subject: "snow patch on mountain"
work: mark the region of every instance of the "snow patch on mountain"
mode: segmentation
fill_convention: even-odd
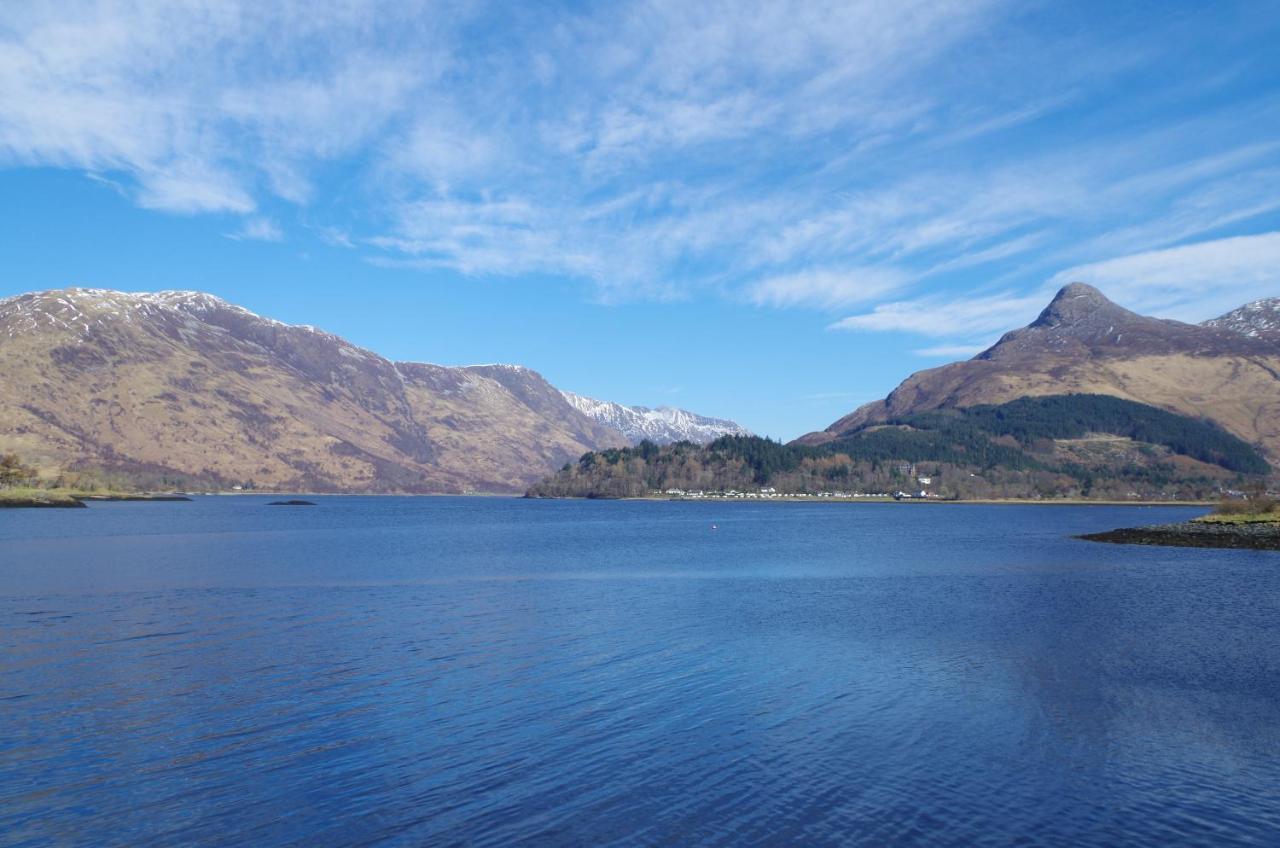
[[[10,338],[49,327],[87,334],[95,327],[101,327],[115,320],[129,324],[167,314],[188,316],[203,321],[206,315],[216,312],[230,313],[277,327],[328,336],[333,336],[309,325],[292,325],[256,314],[249,310],[206,293],[195,291],[172,290],[155,292],[128,292],[90,288],[71,288],[18,295],[0,300],[0,322]]]
[[[1235,332],[1254,338],[1280,340],[1280,298],[1266,298],[1249,303],[1220,317],[1203,322],[1204,326]]]
[[[752,435],[750,431],[732,421],[703,416],[681,409],[670,407],[651,408],[640,406],[626,406],[614,402],[597,400],[561,390],[561,394],[577,410],[598,423],[619,431],[634,444],[647,440],[660,445],[683,441],[706,444],[724,435]]]

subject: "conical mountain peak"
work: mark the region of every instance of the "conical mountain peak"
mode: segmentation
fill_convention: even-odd
[[[1144,316],[1117,305],[1095,287],[1082,283],[1071,283],[1060,290],[1035,321],[1026,327],[1006,334],[998,343],[976,357],[980,360],[1023,360],[1044,357],[1116,357],[1163,354],[1178,352],[1201,355],[1235,352],[1246,354],[1256,351],[1257,341],[1209,327]]]
[[[1052,327],[1077,324],[1096,318],[1101,314],[1109,317],[1134,315],[1110,300],[1097,288],[1081,282],[1073,282],[1060,289],[1053,299],[1031,326],[1036,327]]]

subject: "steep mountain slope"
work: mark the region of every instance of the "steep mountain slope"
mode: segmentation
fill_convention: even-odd
[[[624,406],[614,402],[597,400],[568,392],[562,392],[564,399],[580,412],[600,424],[621,432],[633,445],[646,440],[662,445],[683,441],[706,444],[724,435],[751,435],[749,431],[732,421],[701,416],[685,410],[669,407],[650,408],[641,406]]]
[[[260,487],[349,491],[516,491],[587,450],[627,444],[622,435],[582,415],[534,371],[511,366],[448,367],[392,362],[320,330],[272,321],[204,293],[182,292],[138,294],[70,288],[0,300],[0,451],[13,450],[46,469],[97,468],[219,485],[249,481]]]
[[[1117,306],[1093,287],[1076,282],[1063,288],[1032,325],[1010,332],[989,349],[970,360],[912,374],[885,399],[867,404],[820,432],[808,434],[798,441],[815,446],[877,423],[931,409],[1005,403],[1021,397],[1075,393],[1102,394],[1140,402],[1185,415],[1211,420],[1247,442],[1259,445],[1272,460],[1280,459],[1280,343],[1262,333],[1237,332],[1239,311],[1201,326],[1145,317]]]

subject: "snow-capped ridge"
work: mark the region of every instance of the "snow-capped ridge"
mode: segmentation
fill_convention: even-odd
[[[661,445],[685,440],[703,445],[725,435],[751,435],[750,431],[731,421],[704,416],[681,409],[667,406],[654,408],[639,406],[631,407],[609,401],[602,401],[562,390],[561,394],[575,409],[599,423],[619,431],[634,444],[647,440]]]
[[[8,337],[35,330],[44,325],[85,333],[93,326],[116,320],[132,323],[136,318],[173,314],[204,321],[209,314],[221,312],[280,328],[317,334],[336,339],[340,338],[310,325],[290,324],[263,316],[211,294],[190,290],[165,290],[154,292],[129,292],[87,287],[71,287],[64,289],[27,293],[0,300],[0,320],[6,323]]]
[[[1251,338],[1280,340],[1280,296],[1253,301],[1219,317],[1203,322],[1204,326],[1238,333]]]
[[[532,369],[522,365],[506,363],[478,363],[459,366],[458,367],[465,369],[476,369],[487,368],[507,370],[516,373],[536,373]]]

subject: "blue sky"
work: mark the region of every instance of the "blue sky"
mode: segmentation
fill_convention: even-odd
[[[532,366],[562,388],[630,404],[673,405],[735,419],[763,434],[791,439],[885,393],[910,372],[967,356],[1034,316],[1065,281],[1091,281],[1123,305],[1165,317],[1199,321],[1280,290],[1280,8],[1273,3],[703,2],[491,4],[479,2],[65,2],[4,5],[0,17],[0,296],[63,286],[203,289],[280,320],[318,325],[393,358],[452,364],[503,361]]]

